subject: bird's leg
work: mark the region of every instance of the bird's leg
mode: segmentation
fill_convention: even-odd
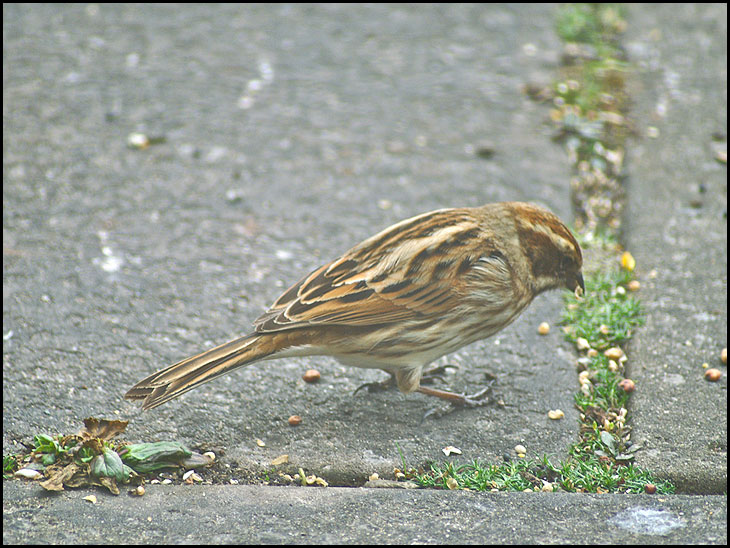
[[[494,381],[490,381],[486,387],[474,394],[469,395],[465,394],[459,394],[447,391],[420,386],[417,391],[427,395],[434,396],[457,405],[471,407],[476,407],[489,404],[491,401],[489,397],[492,387]]]
[[[437,380],[444,382],[443,374],[447,372],[447,370],[452,369],[458,369],[458,366],[450,364],[445,364],[443,365],[434,367],[430,369],[423,372],[420,382],[422,384],[433,384],[434,381]]]
[[[420,386],[416,390],[424,394],[437,397],[452,404],[452,411],[456,406],[467,407],[474,407],[483,406],[492,403],[491,392],[496,379],[493,375],[487,373],[488,383],[484,388],[473,394],[459,394],[447,391]],[[450,412],[442,408],[437,407],[426,412],[422,419],[422,421],[430,417],[437,416],[442,416]]]

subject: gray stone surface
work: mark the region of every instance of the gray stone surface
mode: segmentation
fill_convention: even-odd
[[[576,434],[572,356],[557,332],[538,338],[537,324],[559,319],[560,294],[545,295],[510,330],[450,357],[461,368],[447,379],[455,390],[475,389],[485,382],[484,371],[496,374],[507,407],[453,413],[440,420],[421,423],[424,413],[437,404],[432,398],[391,393],[352,395],[360,384],[386,377],[380,372],[344,367],[326,358],[277,361],[248,367],[147,414],[121,397],[134,382],[167,364],[244,333],[285,288],[316,267],[397,220],[435,208],[509,199],[541,201],[568,218],[567,170],[559,146],[548,142],[545,112],[518,91],[530,75],[549,77],[557,46],[550,22],[551,8],[446,6],[427,8],[294,5],[166,8],[132,6],[6,7],[5,135],[5,330],[14,333],[5,343],[5,445],[37,431],[75,431],[86,415],[129,417],[131,439],[170,439],[225,448],[234,465],[257,472],[277,455],[288,453],[294,465],[319,470],[333,483],[359,483],[372,473],[389,474],[400,461],[396,442],[413,465],[441,456],[444,445],[459,445],[465,461],[499,458],[521,442],[532,453],[560,454]],[[140,130],[166,141],[141,151],[127,148],[127,134]],[[321,383],[307,386],[300,377],[311,366],[323,372]],[[494,160],[484,161],[474,152],[485,140],[494,144]],[[568,420],[549,421],[547,410],[560,407]],[[303,416],[302,426],[292,429],[286,421],[292,413]],[[524,54],[526,42],[535,43],[537,55]]]
[[[630,174],[626,244],[634,252],[642,285],[641,298],[646,314],[646,324],[632,341],[627,372],[637,383],[637,390],[631,399],[631,414],[635,427],[634,439],[645,448],[637,454],[637,464],[675,482],[680,491],[692,493],[727,493],[727,368],[719,362],[721,349],[727,346],[727,166],[715,160],[715,149],[727,149],[727,6],[687,4],[670,9],[637,9],[626,41],[631,57],[641,69],[637,74],[642,92],[636,94],[635,116],[641,136],[657,128],[657,137],[635,139],[630,149]],[[703,363],[723,371],[723,378],[717,384],[705,381]],[[716,139],[719,134],[725,134],[724,141]]]
[[[346,488],[311,488],[244,486],[152,486],[144,497],[101,496],[95,505],[82,499],[86,494],[77,490],[59,497],[37,495],[35,487],[14,482],[9,486],[16,503],[4,512],[4,520],[14,522],[12,534],[4,527],[4,541],[42,543],[49,539],[45,531],[52,529],[56,543],[122,544],[129,543],[200,544],[356,544],[530,544],[577,543],[606,544],[726,544],[726,498],[681,495],[668,497],[555,493],[494,493],[453,491]]]

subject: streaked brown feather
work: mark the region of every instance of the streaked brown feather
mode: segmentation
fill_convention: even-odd
[[[360,326],[377,325],[392,322],[409,322],[444,313],[458,306],[463,296],[463,289],[470,266],[477,263],[482,252],[497,248],[477,237],[480,230],[478,221],[469,209],[457,210],[440,210],[401,222],[362,242],[334,261],[317,269],[286,291],[271,308],[254,322],[257,333],[264,333],[324,324]],[[459,253],[459,262],[453,259],[455,251]]]

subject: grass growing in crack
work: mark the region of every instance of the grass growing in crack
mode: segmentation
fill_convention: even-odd
[[[422,487],[441,489],[463,489],[483,491],[536,491],[551,492],[555,491],[597,493],[645,493],[647,485],[654,485],[657,493],[674,493],[674,488],[670,483],[657,480],[649,473],[630,464],[623,465],[594,454],[587,456],[577,454],[556,465],[552,464],[547,456],[530,459],[517,459],[498,464],[487,464],[476,460],[471,463],[459,465],[452,463],[431,463],[425,471],[419,472],[412,470],[406,475]]]

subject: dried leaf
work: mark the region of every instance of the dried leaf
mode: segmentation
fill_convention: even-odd
[[[109,440],[125,431],[129,421],[100,419],[89,417],[84,420],[85,429],[80,431],[78,435],[85,439],[92,438],[99,438],[102,440]]]

